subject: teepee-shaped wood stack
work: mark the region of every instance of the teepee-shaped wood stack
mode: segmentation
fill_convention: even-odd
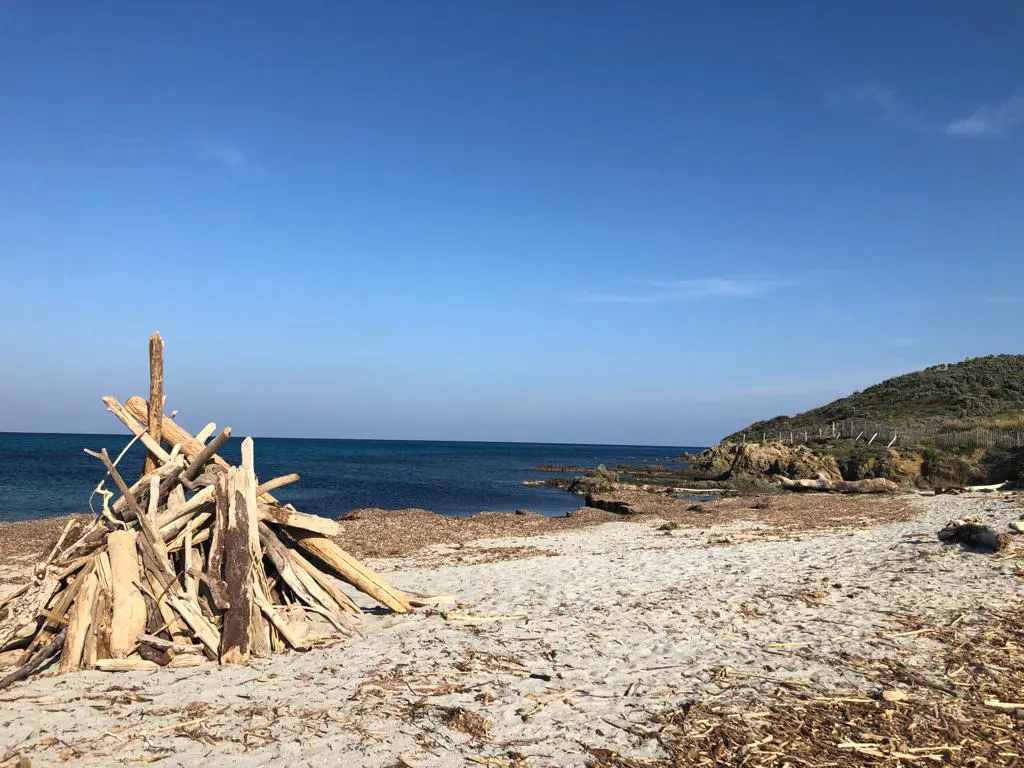
[[[58,540],[37,565],[32,580],[0,601],[0,651],[21,651],[16,668],[0,681],[0,687],[31,674],[59,657],[60,672],[82,668],[125,669],[193,665],[209,659],[243,664],[250,657],[309,647],[318,640],[357,633],[360,610],[331,577],[347,582],[393,612],[406,613],[416,599],[392,587],[339,547],[331,537],[341,534],[338,522],[298,511],[274,498],[270,491],[300,479],[292,474],[260,483],[255,473],[253,440],[243,441],[241,466],[231,466],[217,454],[232,432],[229,427],[213,437],[213,424],[195,437],[163,413],[163,342],[155,332],[150,341],[150,400],[133,397],[123,404],[113,397],[102,398],[107,407],[149,450],[141,478],[129,486],[108,452],[86,452],[102,461],[107,473],[98,490],[105,495],[103,512],[90,523],[70,522]],[[108,478],[116,487],[117,495],[104,490]],[[314,630],[314,625],[331,628],[327,633]]]

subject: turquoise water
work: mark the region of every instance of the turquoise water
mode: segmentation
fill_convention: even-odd
[[[580,498],[556,489],[523,487],[522,480],[554,476],[531,470],[538,464],[589,466],[622,464],[678,466],[678,458],[684,451],[700,451],[695,447],[650,447],[598,445],[256,438],[256,469],[262,480],[296,471],[303,477],[300,482],[274,492],[276,496],[306,512],[334,517],[356,508],[371,507],[394,509],[417,507],[448,515],[467,515],[482,511],[511,511],[524,508],[548,515],[562,515],[580,506]],[[124,436],[52,434],[0,433],[0,520],[7,521],[88,512],[88,496],[104,474],[100,463],[84,454],[82,448],[97,450],[106,447],[113,457],[129,442]],[[143,461],[143,450],[136,444],[120,464],[129,483],[137,477]],[[221,453],[232,463],[238,463],[240,440],[232,439]]]

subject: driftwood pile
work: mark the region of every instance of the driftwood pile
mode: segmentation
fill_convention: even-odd
[[[849,494],[894,493],[899,490],[899,485],[890,480],[882,478],[873,478],[851,481],[824,479],[826,478],[792,480],[782,476],[779,483],[784,490],[797,491],[811,491],[836,492]]]
[[[92,523],[70,523],[36,567],[32,581],[0,600],[0,653],[17,655],[16,668],[0,681],[0,687],[27,676],[58,658],[61,673],[86,667],[111,670],[193,665],[209,660],[235,664],[288,649],[301,650],[327,638],[358,633],[359,608],[331,577],[342,579],[393,612],[406,613],[417,599],[390,586],[331,540],[341,532],[338,522],[298,511],[274,498],[270,491],[298,479],[294,474],[260,483],[255,473],[253,440],[243,441],[241,466],[231,466],[216,453],[232,433],[229,427],[207,441],[216,429],[212,424],[195,437],[163,413],[162,342],[156,333],[151,340],[151,400],[133,397],[123,404],[111,396],[103,399],[107,407],[149,450],[141,478],[129,486],[107,452],[86,451],[101,461],[120,496],[101,489],[104,508]]]

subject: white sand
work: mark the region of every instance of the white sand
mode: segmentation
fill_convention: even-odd
[[[920,499],[921,514],[911,522],[806,535],[798,539],[707,545],[755,525],[664,534],[651,524],[613,523],[548,536],[478,542],[456,550],[460,556],[497,548],[531,547],[557,554],[470,565],[451,565],[456,549],[443,547],[410,558],[370,563],[400,586],[457,596],[469,606],[452,610],[483,616],[524,614],[525,618],[474,624],[443,619],[437,612],[421,611],[410,617],[369,616],[363,640],[235,667],[110,674],[94,672],[36,678],[0,693],[0,755],[20,747],[38,766],[66,760],[92,766],[154,761],[160,766],[229,765],[463,766],[472,763],[508,766],[520,754],[528,766],[583,765],[586,745],[615,749],[632,756],[656,755],[654,742],[642,742],[622,727],[691,699],[754,697],[786,680],[834,691],[878,691],[878,684],[836,660],[841,652],[924,665],[930,644],[926,633],[892,638],[907,627],[898,616],[939,621],[980,601],[998,605],[1020,598],[1022,584],[1016,555],[982,555],[939,544],[933,534],[948,518],[979,514],[1002,530],[1023,511],[1016,504],[992,495]],[[455,727],[456,706],[490,719],[490,731],[479,743]],[[176,732],[176,724],[189,723],[194,738]]]

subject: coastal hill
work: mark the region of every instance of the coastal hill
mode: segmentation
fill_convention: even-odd
[[[958,363],[937,365],[887,380],[827,404],[793,416],[779,416],[755,423],[724,438],[723,442],[739,440],[744,433],[750,436],[792,430],[815,431],[831,423],[853,418],[862,418],[895,426],[919,425],[960,426],[995,425],[1015,426],[1024,422],[1024,355],[1003,354],[968,359]]]

